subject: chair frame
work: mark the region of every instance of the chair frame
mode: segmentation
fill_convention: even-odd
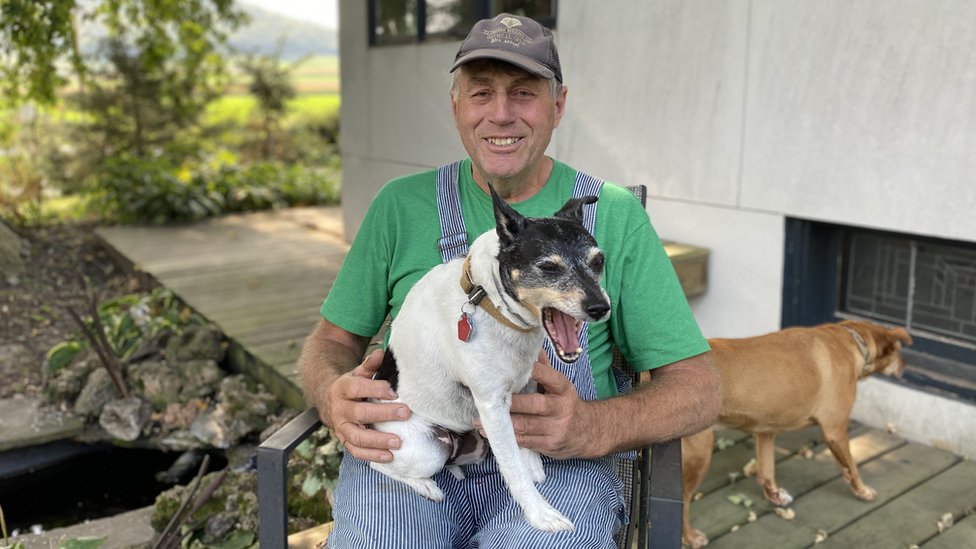
[[[633,463],[630,482],[625,482],[625,492],[629,492],[630,508],[630,521],[620,542],[620,548],[659,549],[679,549],[681,545],[681,530],[683,506],[681,456],[681,438],[654,444],[640,449]],[[261,548],[287,548],[287,464],[292,451],[322,425],[316,408],[309,408],[298,415],[260,444],[257,451],[259,541]],[[640,201],[642,205],[646,205],[646,186],[627,187]],[[638,385],[639,377],[631,372],[634,387]],[[615,353],[615,363],[619,364],[619,353]]]

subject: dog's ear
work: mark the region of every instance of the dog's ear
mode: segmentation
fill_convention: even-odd
[[[525,218],[517,212],[501,199],[489,181],[487,184],[491,193],[493,204],[493,209],[496,222],[496,231],[498,235],[500,243],[503,248],[515,240],[518,235],[521,234],[526,222]]]
[[[904,345],[912,345],[913,341],[911,336],[905,329],[900,327],[888,329],[888,333],[896,339],[901,341]]]
[[[598,198],[591,195],[580,198],[572,198],[558,211],[554,215],[554,217],[565,219],[578,223],[582,223],[583,219],[583,205],[590,204],[597,202]]]

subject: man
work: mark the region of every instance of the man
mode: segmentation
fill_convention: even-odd
[[[436,177],[451,172],[442,168],[389,182],[374,200],[322,310],[323,319],[307,340],[299,363],[306,395],[346,448],[334,505],[335,525],[329,547],[614,547],[612,536],[627,518],[613,466],[614,454],[702,430],[716,419],[719,403],[718,378],[706,354],[708,348],[690,312],[667,256],[643,209],[628,191],[614,185],[602,185],[593,234],[607,255],[604,285],[612,301],[611,320],[589,326],[585,371],[554,368],[543,352],[532,373],[541,393],[513,396],[511,411],[519,444],[555,459],[546,462],[547,480],[539,487],[546,499],[575,523],[576,532],[542,533],[528,527],[504,486],[490,455],[483,464],[465,466],[465,481],[443,472],[434,477],[447,496],[443,503],[433,503],[367,467],[366,461],[389,461],[400,442],[395,436],[369,429],[371,423],[409,418],[410,410],[402,404],[369,403],[367,399],[393,399],[396,395],[385,381],[371,380],[382,359],[378,351],[361,360],[368,343],[388,314],[395,317],[408,289],[442,259],[437,247],[446,237],[437,221],[450,214],[438,210]],[[451,106],[458,133],[469,157],[456,166],[454,178],[468,243],[494,226],[487,181],[521,214],[534,217],[550,216],[572,195],[578,172],[544,154],[565,110],[567,94],[551,32],[531,19],[504,14],[477,23],[460,47],[452,70]],[[612,345],[618,346],[635,370],[653,370],[649,383],[619,396],[610,365]]]

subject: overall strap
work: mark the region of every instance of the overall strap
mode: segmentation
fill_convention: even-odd
[[[468,240],[461,209],[460,200],[459,176],[461,161],[439,167],[436,180],[438,213],[440,219],[441,237],[437,242],[443,262],[446,263],[455,257],[466,254],[468,250]]]
[[[549,340],[545,339],[544,348],[553,367],[568,377],[574,384],[580,397],[585,400],[595,400],[597,396],[588,351],[588,322],[584,322],[579,332],[579,345],[584,351],[574,364],[566,364],[560,360]],[[599,197],[603,185],[603,181],[582,172],[577,172],[572,197],[579,198],[590,195]],[[595,230],[597,203],[583,206],[583,225],[592,235]]]
[[[438,211],[440,219],[441,237],[437,243],[441,253],[442,261],[446,262],[468,252],[467,237],[460,201],[460,161],[438,168],[436,183]],[[568,377],[574,384],[580,397],[587,400],[593,400],[597,397],[587,350],[588,346],[588,323],[584,323],[580,331],[579,345],[584,351],[580,358],[573,364],[562,363],[546,338],[544,346],[553,367]],[[579,198],[590,195],[599,196],[603,185],[603,181],[578,171],[573,191],[573,198]],[[595,229],[597,203],[585,205],[583,209],[583,225],[592,234]]]

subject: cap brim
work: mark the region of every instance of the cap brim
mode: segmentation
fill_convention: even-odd
[[[521,68],[532,74],[548,79],[553,79],[555,75],[553,71],[527,56],[518,53],[501,50],[484,48],[486,49],[477,49],[466,53],[456,60],[449,72],[453,72],[458,69],[461,65],[475,60],[484,59],[493,59],[503,61],[512,64]]]

